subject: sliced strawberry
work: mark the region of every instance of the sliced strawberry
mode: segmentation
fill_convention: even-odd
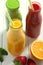
[[[19,56],[15,58],[14,63],[16,62],[16,64],[14,65],[18,65],[17,63],[18,61],[19,65],[27,65],[26,64],[27,60],[26,56]]]
[[[36,65],[36,64],[32,59],[28,59],[28,61],[27,65]]]

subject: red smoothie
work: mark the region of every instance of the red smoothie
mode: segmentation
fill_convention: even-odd
[[[34,7],[34,11],[30,8],[29,7],[29,11],[26,18],[26,35],[32,38],[37,38],[39,36],[41,27],[42,19],[41,12],[41,8],[39,3],[35,2],[36,3],[32,3],[33,7]]]

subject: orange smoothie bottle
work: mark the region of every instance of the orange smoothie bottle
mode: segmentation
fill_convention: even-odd
[[[13,55],[18,55],[22,53],[25,47],[25,35],[22,28],[22,22],[18,19],[14,19],[12,23],[10,24],[9,29],[7,33],[7,44],[9,52]]]

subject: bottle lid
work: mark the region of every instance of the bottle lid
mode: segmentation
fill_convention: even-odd
[[[6,4],[7,8],[11,10],[15,10],[19,8],[20,5],[18,0],[7,0]]]

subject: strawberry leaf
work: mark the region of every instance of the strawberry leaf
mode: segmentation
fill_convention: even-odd
[[[19,60],[15,60],[14,63],[16,65],[22,65],[20,61]]]

